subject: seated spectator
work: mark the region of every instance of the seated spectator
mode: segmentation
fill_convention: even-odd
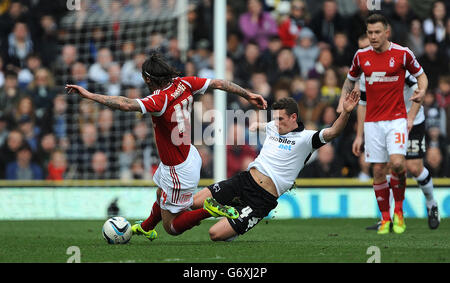
[[[321,79],[327,69],[333,67],[333,56],[330,50],[330,49],[325,48],[320,51],[320,53],[318,59],[313,68],[309,70],[308,75],[309,78],[312,78]]]
[[[424,51],[423,55],[417,59],[423,68],[425,73],[427,74],[428,82],[429,80],[428,88],[433,90],[437,87],[438,83],[438,79],[440,75],[447,75],[450,73],[449,68],[449,60],[444,54],[440,54],[438,44],[433,37],[427,37],[425,40]]]
[[[57,73],[58,75],[56,80],[56,84],[61,85],[65,85],[68,81],[72,72],[73,65],[77,62],[78,58],[78,51],[75,45],[70,44],[66,44],[62,47],[61,54],[55,61],[52,67],[52,69],[56,75]]]
[[[333,105],[337,106],[341,93],[341,89],[339,81],[337,72],[332,68],[328,68],[325,72],[323,77],[321,91],[320,89],[321,95],[321,99],[331,105]]]
[[[212,151],[208,146],[204,145],[198,145],[197,148],[202,160],[202,164],[200,172],[200,178],[212,178],[214,177],[213,172],[213,167],[214,169],[213,162],[213,155]]]
[[[446,33],[446,18],[447,20],[445,1],[435,1],[432,6],[431,13],[430,17],[426,18],[423,22],[423,26],[424,32],[426,36],[432,36],[435,38],[436,42],[440,43],[444,42]]]
[[[55,181],[60,180],[64,180],[65,175],[67,168],[67,158],[64,152],[60,150],[56,150],[51,153],[50,160],[48,163],[47,170],[47,175],[46,179],[49,180],[53,180]]]
[[[7,71],[5,75],[5,81],[4,85],[0,89],[0,114],[1,114],[9,118],[8,119],[14,116],[13,114],[14,110],[21,99],[27,95],[19,89],[18,82],[17,73],[11,71]],[[15,125],[10,124],[9,127],[13,127]]]
[[[227,146],[227,177],[229,178],[233,176],[239,172],[247,169],[248,164],[253,161],[257,157],[257,153],[253,146],[248,145],[245,140],[245,129],[241,126],[236,123],[229,128],[229,132]]]
[[[305,1],[301,0],[292,0],[290,6],[290,12],[289,16],[284,19],[280,24],[278,29],[278,33],[281,39],[282,43],[284,47],[293,48],[296,44],[299,34],[303,27],[307,26],[309,22],[309,16],[306,7]]]
[[[17,156],[15,161],[8,163],[6,169],[6,180],[40,180],[44,179],[42,168],[37,164],[32,161],[32,152],[30,147],[26,143],[20,147],[17,152]]]
[[[436,100],[438,104],[438,105],[445,113],[445,117],[450,118],[450,76],[446,75],[448,76],[441,76],[438,81],[438,87],[436,93]],[[443,132],[448,138],[450,134],[450,121],[449,123],[447,119],[446,127]]]
[[[18,151],[25,143],[25,139],[23,133],[16,129],[9,131],[6,142],[0,147],[0,179],[5,179],[6,173],[6,165],[12,162],[16,159],[16,155]]]
[[[90,123],[86,123],[81,126],[80,132],[80,136],[76,141],[72,142],[68,152],[69,163],[71,167],[73,166],[76,171],[76,178],[80,179],[84,179],[88,178],[91,166],[92,157],[95,152],[99,150],[100,146],[98,142],[98,135],[97,130],[94,124]]]
[[[266,50],[262,51],[261,56],[261,63],[263,67],[264,70],[269,70],[274,67],[277,63],[277,58],[279,53],[282,49],[283,46],[281,40],[279,36],[271,36],[269,40],[268,47]]]
[[[264,72],[260,70],[257,70],[251,74],[250,82],[250,86],[253,91],[261,95],[267,100],[269,105],[272,103],[273,99],[271,92],[272,89],[267,77],[266,72]],[[239,101],[244,100],[239,97]]]
[[[290,91],[290,92],[295,100],[298,101],[302,98],[304,93],[305,87],[305,81],[302,77],[298,76],[291,80]]]
[[[397,0],[394,4],[394,9],[392,13],[388,17],[391,23],[390,28],[391,26],[391,34],[393,42],[405,46],[407,41],[407,36],[410,26],[411,21],[416,17],[415,13],[411,8],[408,0]]]
[[[49,133],[44,135],[43,135],[41,139],[37,150],[35,155],[35,159],[38,164],[44,169],[45,173],[44,175],[46,176],[48,175],[47,168],[48,170],[48,165],[50,161],[52,153],[57,149],[57,140],[53,133]]]
[[[53,15],[49,13],[41,16],[40,18],[39,25],[38,29],[40,29],[39,38],[38,36],[36,47],[41,55],[44,66],[49,67],[55,60],[59,50],[58,34],[58,30],[56,21]],[[66,75],[69,73],[67,71]]]
[[[122,84],[132,87],[138,87],[136,88],[143,87],[144,85],[144,81],[142,78],[142,65],[146,59],[146,55],[142,53],[139,53],[135,55],[133,59],[129,60],[126,61],[122,68],[121,73],[121,80]]]
[[[241,36],[238,32],[232,31],[228,33],[227,34],[227,57],[231,58],[235,63],[243,56],[244,52],[244,45],[242,44],[242,40]]]
[[[37,152],[39,146],[39,142],[40,128],[35,124],[35,120],[30,117],[31,116],[26,115],[22,115],[19,121],[18,122],[18,126],[19,130],[23,133],[26,141],[30,147],[34,154]]]
[[[108,70],[108,80],[103,84],[103,88],[104,88],[106,94],[110,96],[119,96],[122,94],[123,88],[121,81],[121,69],[120,65],[116,63],[111,63],[113,64],[110,64],[107,70]]]
[[[117,165],[117,151],[119,147],[117,141],[116,143],[117,133],[115,123],[114,113],[110,108],[105,108],[101,110],[100,109],[97,122],[98,132],[98,142],[101,144],[102,150],[108,157],[110,166],[110,170],[114,171],[114,173],[119,169]]]
[[[445,110],[441,107],[439,105],[436,99],[436,95],[432,91],[428,90],[425,95],[423,103],[425,118],[425,126],[427,130],[432,127],[438,127],[441,133],[445,133],[446,129],[445,127],[446,121],[446,117]]]
[[[21,68],[25,67],[26,63],[26,58],[34,49],[34,45],[32,40],[26,23],[24,22],[16,22],[14,26],[13,30],[9,35],[5,44],[6,53],[6,59],[5,66],[11,65],[17,68]]]
[[[20,120],[24,117],[30,118],[34,123],[38,123],[37,120],[36,122],[37,118],[35,115],[34,104],[30,96],[24,96],[19,99],[19,100],[9,118],[11,120],[9,120],[11,128],[15,128],[19,126],[19,124]]]
[[[56,94],[55,86],[52,74],[45,68],[40,69],[36,70],[35,77],[34,81],[29,85],[28,89],[28,93],[32,99],[34,104],[37,118],[40,119],[42,118],[46,111],[50,110],[53,106],[53,99],[55,98]]]
[[[297,45],[292,49],[297,59],[297,63],[300,67],[301,71],[301,75],[303,78],[307,78],[309,70],[313,69],[317,59],[320,53],[320,50],[315,41],[315,36],[313,32],[308,28],[304,27],[299,34]]]
[[[120,179],[125,179],[127,180],[132,179],[132,173],[131,169],[133,162],[137,159],[136,144],[135,139],[132,133],[128,132],[122,136],[122,140],[121,149],[118,155],[118,159],[119,173]]]
[[[248,83],[250,80],[251,74],[258,70],[261,70],[263,67],[262,62],[260,56],[260,50],[258,46],[255,42],[250,42],[246,45],[245,50],[244,57],[239,60],[235,66],[236,70],[235,76],[238,81],[245,87],[250,87]]]
[[[64,84],[75,84],[80,86],[93,92],[98,92],[102,90],[101,86],[94,81],[89,78],[88,75],[87,69],[85,64],[80,62],[76,62],[72,65],[71,70],[70,77],[69,77],[67,82],[64,82]],[[71,100],[78,99],[78,96],[68,96],[72,98],[71,99]]]
[[[292,79],[295,77],[300,75],[300,68],[291,49],[287,48],[283,48],[277,55],[277,63],[274,68],[267,70],[269,83],[274,84],[282,78]]]
[[[429,147],[426,152],[425,160],[425,164],[426,168],[428,168],[433,178],[445,177],[446,175],[445,168],[443,165],[443,158],[442,153],[439,148],[435,147]]]
[[[308,79],[305,83],[305,90],[304,94],[302,98],[299,102],[299,115],[302,122],[306,124],[313,123],[317,127],[320,120],[321,114],[324,108],[328,104],[320,99],[320,84],[319,80],[315,79]]]
[[[322,5],[322,7],[312,18],[310,25],[311,28],[315,34],[321,48],[324,47],[331,47],[336,32],[345,30],[346,24],[345,19],[339,14],[337,6],[336,0],[325,0]]]
[[[328,143],[318,149],[317,159],[306,165],[304,169],[300,172],[300,178],[335,178],[342,177],[342,167],[339,162],[335,158],[334,146],[330,143]]]
[[[109,164],[107,155],[104,152],[98,151],[94,153],[92,157],[90,170],[89,175],[88,174],[89,179],[99,180],[104,179],[111,179],[115,178],[114,174],[109,169],[110,164]]]
[[[333,45],[332,50],[333,60],[335,67],[339,68],[341,74],[347,74],[353,58],[355,52],[354,48],[350,45],[347,34],[341,31],[335,33]]]
[[[239,23],[240,30],[243,35],[243,43],[246,44],[251,41],[255,41],[261,51],[266,50],[270,36],[278,34],[278,29],[276,21],[272,17],[270,13],[263,11],[263,7],[260,0],[249,0],[247,6],[247,12],[241,15],[240,14]]]
[[[89,67],[88,73],[88,77],[93,81],[98,84],[103,84],[107,82],[109,78],[108,71],[109,66],[113,63],[113,58],[110,49],[106,48],[101,48],[98,52],[97,56],[96,57],[96,62]]]
[[[31,53],[27,56],[26,61],[26,65],[23,69],[22,68],[18,74],[18,78],[19,86],[22,89],[26,89],[28,85],[34,81],[34,78],[36,71],[42,67],[42,61],[40,57],[40,56],[35,53]]]
[[[53,108],[45,113],[42,121],[46,121],[41,124],[41,129],[43,134],[52,133],[55,135],[58,140],[67,138],[67,132],[68,126],[66,114],[67,107],[66,94],[58,94],[53,101]]]
[[[411,21],[410,28],[409,32],[407,36],[406,46],[408,46],[416,57],[417,58],[421,57],[423,55],[424,51],[424,41],[425,37],[423,32],[422,25],[421,21],[419,19],[415,19]]]

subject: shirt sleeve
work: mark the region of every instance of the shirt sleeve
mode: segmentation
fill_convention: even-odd
[[[412,76],[417,77],[423,73],[423,69],[415,57],[412,51],[408,48],[406,48],[406,50],[404,54],[404,65],[407,71],[408,70]]]
[[[190,87],[193,94],[193,95],[198,94],[204,94],[208,87],[211,81],[211,79],[210,79],[195,77],[191,76],[193,77],[183,77],[181,80]]]
[[[358,52],[357,51],[352,61],[352,64],[348,73],[347,78],[353,81],[357,81],[357,80],[361,74],[362,71],[360,67],[359,56]]]
[[[321,147],[327,143],[324,139],[323,136],[324,129],[320,130],[322,131],[318,131],[314,133],[311,140],[313,149],[317,149]]]
[[[139,104],[141,107],[141,112],[144,114],[148,112],[155,116],[159,116],[163,115],[166,109],[168,101],[167,95],[163,93],[159,93],[159,91],[157,91],[157,92],[142,99],[136,99]]]

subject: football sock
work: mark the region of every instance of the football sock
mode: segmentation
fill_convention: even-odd
[[[142,227],[144,231],[149,231],[155,228],[157,224],[161,221],[162,217],[161,216],[161,209],[159,205],[158,201],[154,201],[156,202],[153,204],[152,210],[150,215],[145,221],[141,223],[141,227]]]
[[[382,216],[382,219],[386,221],[391,221],[390,212],[389,197],[390,193],[389,186],[387,181],[385,181],[377,185],[374,182],[373,186],[378,206]]]
[[[401,172],[403,173],[397,174],[394,172],[392,172],[391,179],[390,181],[395,202],[395,207],[394,212],[402,212],[403,210],[403,203],[405,195],[406,183],[406,171]]]
[[[430,174],[428,169],[424,167],[423,171],[421,173],[418,177],[415,177],[416,180],[420,188],[421,188],[426,199],[426,205],[429,210],[433,206],[437,206],[436,200],[434,199],[433,190],[434,188],[432,179],[431,174]]]
[[[199,225],[201,220],[211,217],[211,215],[209,212],[202,208],[194,210],[182,212],[182,213],[176,216],[172,221],[171,225],[171,229],[173,233],[178,235],[184,232],[185,231],[190,229],[197,225]]]

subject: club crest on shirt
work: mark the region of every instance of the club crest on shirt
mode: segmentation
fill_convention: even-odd
[[[389,61],[389,67],[394,67],[395,61],[394,57],[391,57]]]

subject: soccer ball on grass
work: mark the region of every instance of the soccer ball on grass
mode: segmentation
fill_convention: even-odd
[[[110,244],[124,244],[128,243],[132,235],[132,231],[130,223],[123,217],[112,217],[105,222],[102,229],[102,234],[104,239]]]

